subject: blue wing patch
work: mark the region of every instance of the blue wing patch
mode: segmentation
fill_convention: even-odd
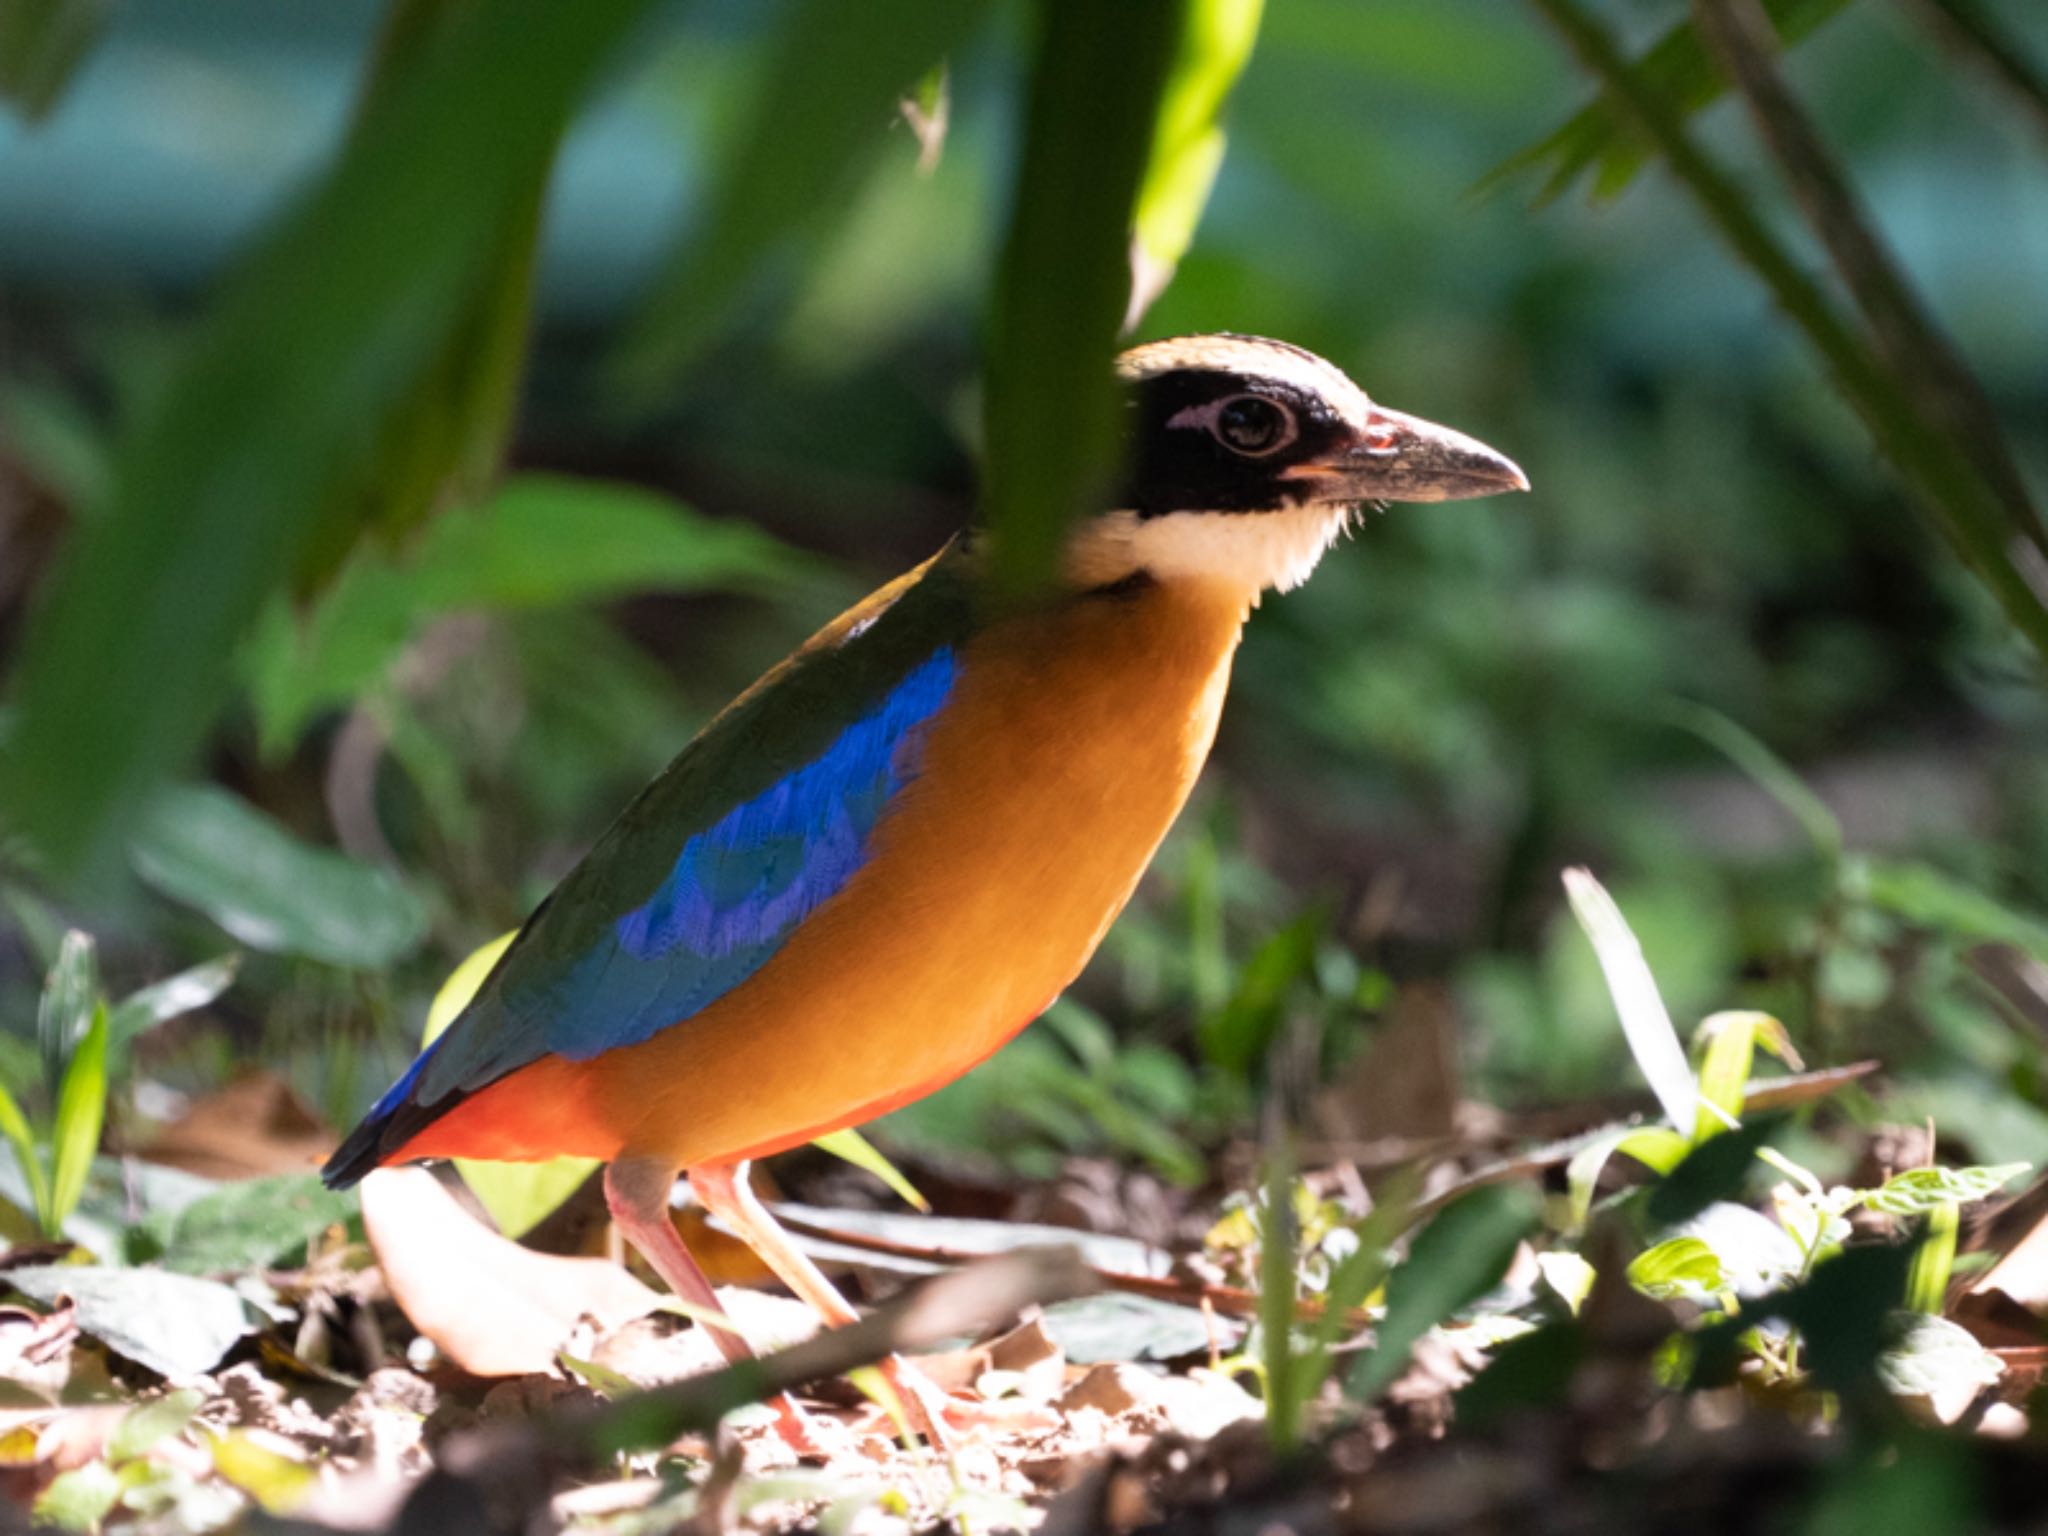
[[[869,713],[845,728],[823,753],[687,839],[663,882],[644,902],[614,920],[611,942],[585,960],[559,994],[565,1003],[545,1029],[547,1049],[575,1061],[642,1040],[696,1013],[764,966],[805,918],[844,887],[866,859],[870,838],[891,798],[917,774],[927,723],[942,709],[956,678],[956,657],[947,646],[905,675]]]

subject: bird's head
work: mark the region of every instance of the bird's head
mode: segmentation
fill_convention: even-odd
[[[1201,578],[1241,585],[1252,592],[1298,585],[1361,506],[1374,503],[1443,501],[1529,488],[1516,464],[1467,436],[1376,404],[1333,364],[1287,343],[1235,335],[1200,335],[1151,342],[1122,354],[1116,366],[1125,391],[1124,479],[1113,510],[1079,525],[1069,545],[1068,570],[1091,587],[1143,575],[1162,580]]]

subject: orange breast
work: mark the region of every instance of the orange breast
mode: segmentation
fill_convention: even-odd
[[[992,625],[966,649],[953,695],[930,731],[919,774],[878,829],[868,863],[750,980],[679,1027],[581,1063],[543,1059],[479,1093],[422,1133],[402,1155],[654,1157],[685,1166],[771,1151],[905,1103],[967,1071],[1037,1015],[1081,969],[1129,895],[1192,787],[1211,744],[1246,606],[1243,593],[1191,582],[1076,600],[1056,611]]]

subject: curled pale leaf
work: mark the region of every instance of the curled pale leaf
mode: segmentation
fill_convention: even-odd
[[[1671,1124],[1683,1132],[1695,1127],[1699,1113],[1699,1092],[1683,1049],[1635,935],[1606,889],[1584,868],[1570,868],[1562,876],[1574,913],[1595,950],[1632,1054]]]

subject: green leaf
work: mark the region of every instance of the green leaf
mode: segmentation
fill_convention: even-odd
[[[1603,199],[1615,198],[1629,185],[1649,154],[1629,119],[1603,97],[1585,106],[1559,127],[1488,174],[1481,184],[1488,187],[1527,170],[1548,170],[1538,201],[1552,201],[1589,169],[1593,175],[1593,196]],[[1647,85],[1689,117],[1720,98],[1727,86],[1689,20],[1672,26],[1633,67]],[[1763,0],[1785,46],[1797,43],[1846,7],[1850,0]]]
[[[1967,1204],[1989,1197],[2032,1166],[2024,1161],[2000,1165],[1953,1168],[1919,1168],[1896,1174],[1865,1198],[1868,1208],[1888,1215],[1912,1215],[1929,1213],[1948,1203]]]
[[[1084,1365],[1107,1362],[1166,1362],[1206,1354],[1214,1338],[1212,1321],[1199,1310],[1155,1298],[1107,1291],[1046,1306],[1042,1315],[1043,1326],[1071,1363]]]
[[[303,1251],[313,1238],[331,1226],[347,1222],[358,1213],[355,1194],[326,1190],[315,1173],[281,1175],[229,1183],[191,1202],[158,1223],[163,1250],[159,1261],[166,1269],[189,1274],[221,1274],[265,1268]]]
[[[1690,1144],[1680,1133],[1664,1126],[1640,1126],[1618,1129],[1587,1144],[1571,1157],[1566,1169],[1571,1229],[1577,1231],[1585,1226],[1600,1176],[1610,1158],[1617,1153],[1630,1157],[1659,1174],[1668,1174],[1684,1157]]]
[[[1112,352],[1131,297],[1130,244],[1140,188],[1151,149],[1167,72],[1182,35],[1187,4],[1105,5],[1096,0],[1046,0],[1031,11],[1037,25],[1021,160],[993,298],[985,404],[986,455],[982,511],[994,543],[996,587],[1010,599],[1026,598],[1051,579],[1068,522],[1100,498],[1117,450]]]
[[[1877,1362],[1878,1377],[1888,1391],[1904,1397],[1973,1396],[1978,1389],[1995,1384],[2004,1372],[2003,1364],[1966,1329],[1946,1319],[1921,1312],[1896,1314],[1894,1340]]]
[[[1755,1048],[1759,1045],[1797,1070],[1803,1066],[1782,1023],[1768,1014],[1752,1011],[1727,1011],[1708,1016],[1695,1033],[1695,1048],[1700,1051],[1699,1078],[1700,1110],[1692,1135],[1695,1144],[1721,1133],[1739,1122],[1752,1069]]]
[[[593,1361],[578,1358],[558,1351],[555,1362],[565,1371],[589,1387],[601,1397],[612,1400],[628,1396],[640,1390],[639,1385],[621,1372]]]
[[[13,1094],[0,1082],[0,1134],[6,1138],[22,1175],[39,1229],[47,1231],[52,1204],[48,1177],[28,1120]]]
[[[239,968],[240,956],[231,953],[188,969],[137,990],[114,1006],[110,1014],[110,1042],[117,1050],[159,1024],[210,1005],[230,988]]]
[[[1740,1191],[1752,1172],[1757,1152],[1782,1125],[1782,1116],[1752,1118],[1737,1129],[1696,1144],[1653,1190],[1645,1204],[1645,1214],[1654,1226],[1667,1228],[1682,1225],[1716,1203],[1731,1199]]]
[[[54,1104],[72,1054],[90,1026],[99,993],[95,948],[90,936],[78,930],[66,931],[57,958],[48,975],[38,1004],[37,1037],[42,1056],[45,1090]]]
[[[105,1460],[95,1460],[58,1475],[34,1502],[33,1511],[36,1528],[84,1532],[97,1531],[105,1517],[113,1511],[126,1487],[120,1477]]]
[[[96,1154],[104,1121],[107,1096],[108,1012],[103,1002],[94,1008],[90,1025],[69,1061],[56,1103],[53,1126],[49,1209],[42,1214],[44,1235],[53,1240],[61,1236],[65,1222],[77,1205]]]
[[[162,894],[200,910],[240,942],[260,951],[303,956],[339,966],[376,970],[416,948],[426,931],[425,906],[406,884],[387,872],[334,851],[310,846],[243,800],[216,786],[169,787],[154,797],[131,845],[136,872]]]
[[[260,1327],[261,1319],[239,1293],[225,1284],[157,1269],[53,1265],[8,1270],[0,1281],[48,1307],[68,1295],[76,1305],[79,1328],[129,1359],[174,1380],[209,1372],[238,1340]]]
[[[1313,974],[1318,949],[1329,929],[1331,913],[1319,905],[1306,910],[1268,936],[1246,964],[1226,1005],[1197,1022],[1197,1042],[1204,1059],[1236,1079],[1246,1077],[1262,1060],[1281,1026],[1298,985]]]
[[[335,487],[356,482],[376,458],[379,435],[462,324],[515,210],[553,154],[570,111],[647,0],[500,0],[469,6],[405,60],[359,121],[344,154],[271,231],[193,332],[117,453],[112,493],[100,516],[81,522],[27,639],[16,674],[17,724],[0,799],[17,829],[30,829],[54,871],[102,868],[152,787],[204,740],[229,682],[232,652],[263,605],[331,528],[322,526]]]
[[[1627,1268],[1627,1279],[1640,1291],[1658,1300],[1682,1299],[1710,1303],[1731,1287],[1719,1257],[1701,1237],[1680,1235],[1657,1244],[1637,1256]]]
[[[1591,944],[1605,978],[1632,1055],[1672,1126],[1682,1131],[1692,1128],[1698,1116],[1699,1094],[1689,1064],[1636,937],[1608,892],[1586,869],[1566,869],[1563,878],[1574,914]]]
[[[627,387],[643,392],[681,370],[745,294],[750,283],[792,239],[816,227],[821,211],[837,205],[886,145],[902,101],[949,53],[973,35],[987,14],[986,0],[867,0],[851,7],[836,0],[803,0],[785,9],[746,109],[738,113],[691,237],[672,260],[640,317],[625,330],[635,340],[620,364]]]
[[[1192,240],[1224,158],[1226,142],[1222,119],[1227,100],[1250,58],[1263,15],[1263,0],[1191,0],[1162,94],[1148,163],[1140,186],[1134,224],[1134,290],[1128,318],[1131,324],[1164,288]]]
[[[205,1394],[195,1389],[185,1388],[171,1391],[137,1405],[126,1414],[108,1438],[106,1452],[110,1461],[117,1463],[143,1456],[159,1443],[183,1432],[205,1401]]]
[[[1347,1384],[1348,1394],[1361,1401],[1371,1400],[1392,1383],[1406,1365],[1411,1347],[1429,1330],[1497,1285],[1507,1270],[1517,1248],[1540,1216],[1540,1203],[1534,1191],[1521,1185],[1498,1185],[1479,1188],[1446,1207],[1415,1238],[1407,1258],[1388,1278],[1386,1312],[1379,1326],[1375,1347],[1354,1369]]]
[[[876,1177],[907,1203],[919,1211],[930,1212],[931,1205],[895,1165],[856,1130],[848,1128],[815,1138],[813,1144],[821,1149],[846,1161]]]
[[[325,596],[301,618],[281,599],[266,614],[245,657],[266,751],[287,749],[318,711],[350,702],[377,687],[408,642],[434,617],[461,610],[516,611],[606,600],[645,591],[735,591],[767,594],[812,593],[825,600],[841,595],[821,565],[748,524],[709,519],[653,492],[599,481],[535,474],[515,478],[480,506],[453,509],[436,519],[402,556],[374,547],[363,547]]]
[[[0,97],[12,101],[30,122],[44,117],[56,104],[70,78],[97,41],[111,10],[111,0],[12,0],[0,10]]]

